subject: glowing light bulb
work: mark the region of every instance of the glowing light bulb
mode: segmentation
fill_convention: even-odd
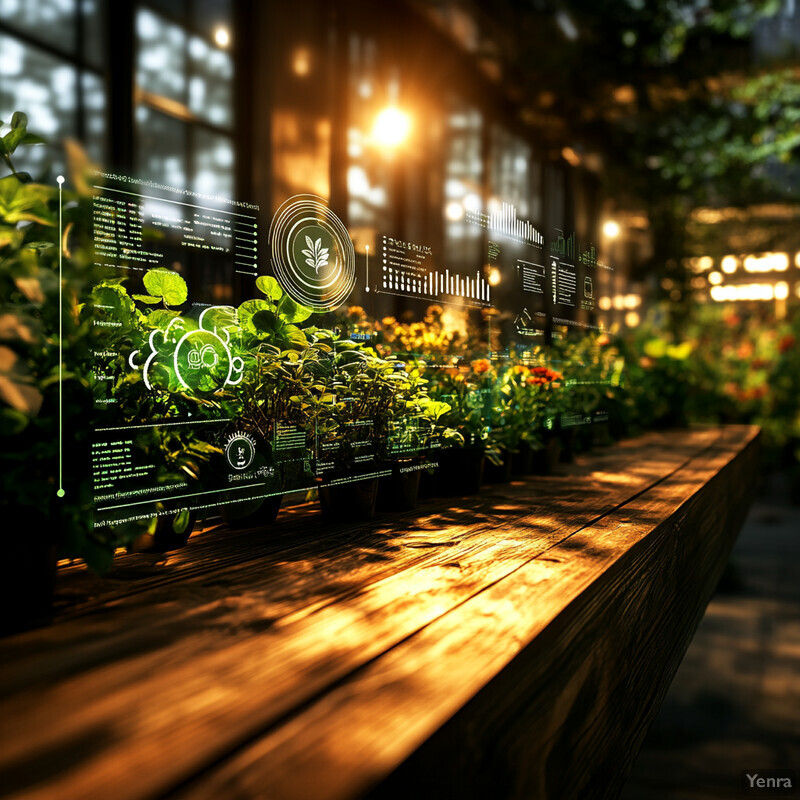
[[[735,256],[731,255],[726,255],[721,262],[721,268],[723,272],[727,274],[731,274],[735,272],[737,268],[737,260]]]
[[[385,147],[396,147],[406,140],[410,131],[411,123],[408,114],[393,105],[382,110],[376,118],[372,133],[374,140]]]
[[[222,48],[227,48],[230,43],[230,32],[225,26],[218,26],[215,30],[213,35],[215,43]]]
[[[445,213],[448,219],[455,222],[461,220],[464,215],[464,207],[457,201],[450,201],[445,208]]]
[[[603,225],[603,233],[605,237],[612,239],[616,238],[620,235],[621,229],[619,223],[614,220],[607,220]]]

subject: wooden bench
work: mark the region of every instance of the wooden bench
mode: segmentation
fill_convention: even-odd
[[[757,428],[737,427],[650,433],[562,465],[558,474],[488,488],[477,498],[425,501],[416,512],[383,516],[361,526],[325,525],[313,505],[292,510],[267,530],[231,531],[221,525],[192,537],[186,549],[163,556],[121,556],[110,576],[100,581],[76,566],[62,570],[55,625],[0,642],[0,796],[56,800],[116,800],[169,797],[185,800],[344,800],[348,798],[582,798],[616,796],[711,596],[748,507],[757,477]]]

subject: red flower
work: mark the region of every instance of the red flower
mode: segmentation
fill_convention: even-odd
[[[785,334],[781,339],[778,347],[781,354],[785,353],[791,349],[796,345],[796,341],[795,337],[791,334]]]

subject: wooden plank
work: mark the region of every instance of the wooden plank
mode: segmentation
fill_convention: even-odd
[[[14,735],[4,735],[0,765],[14,777],[6,785],[28,797],[147,797],[168,790],[236,749],[374,659],[391,650],[419,630],[504,578],[593,520],[672,473],[691,456],[718,438],[715,432],[695,432],[680,445],[663,448],[657,461],[646,461],[653,449],[628,445],[617,452],[633,456],[625,473],[613,469],[615,458],[598,459],[583,465],[594,485],[573,487],[566,499],[529,505],[531,487],[562,491],[568,478],[539,480],[496,493],[478,503],[482,524],[466,524],[467,509],[446,515],[442,507],[420,521],[420,530],[403,533],[408,521],[360,531],[378,542],[350,544],[344,566],[339,562],[347,543],[337,542],[332,553],[298,552],[295,560],[278,560],[255,582],[259,561],[249,558],[234,582],[223,583],[221,594],[207,597],[202,573],[186,582],[120,598],[108,613],[72,620],[49,631],[26,635],[13,642],[14,659],[0,668],[0,684],[18,689],[0,705],[0,721]],[[69,767],[36,776],[36,766],[54,755]],[[390,554],[391,569],[367,559]],[[357,578],[342,586],[356,561]],[[305,582],[302,592],[291,594],[292,585]],[[181,586],[180,602],[168,595]]]
[[[79,623],[62,625],[7,642],[9,663],[0,666],[0,685],[6,694],[37,682],[47,684],[63,672],[73,672],[171,642],[186,647],[185,639],[222,615],[244,628],[250,623],[264,627],[290,614],[311,613],[326,604],[364,591],[368,585],[405,570],[452,563],[462,547],[470,551],[490,544],[483,531],[512,526],[517,516],[534,512],[557,519],[550,529],[538,526],[552,536],[566,535],[676,468],[698,448],[709,445],[718,434],[712,431],[697,431],[679,448],[673,447],[656,462],[645,458],[659,438],[643,437],[643,444],[633,441],[567,471],[574,485],[564,486],[564,479],[541,479],[531,484],[487,493],[479,498],[471,498],[464,511],[447,506],[455,500],[438,501],[422,517],[404,516],[362,530],[360,539],[341,525],[326,536],[318,514],[301,521],[308,534],[295,545],[281,549],[261,540],[257,531],[240,563],[231,562],[223,533],[220,557],[203,550],[203,567],[190,576],[182,568],[173,580],[159,579],[151,591],[107,598],[99,615]],[[63,644],[66,663],[60,662],[58,644]],[[535,496],[548,495],[530,505],[531,487]],[[246,601],[236,607],[236,597]],[[243,549],[239,539],[234,550]]]
[[[534,559],[370,664],[341,686],[179,793],[181,800],[217,797],[330,800],[359,797],[372,787],[376,798],[420,796],[551,798],[615,797],[712,593],[746,511],[756,471],[755,429],[731,431],[727,441],[625,506]]]
[[[263,562],[266,557],[305,547],[324,536],[327,541],[336,542],[338,537],[349,540],[354,531],[376,528],[371,522],[358,525],[322,523],[315,502],[282,511],[279,521],[265,530],[231,530],[219,525],[210,526],[203,534],[194,534],[187,548],[166,554],[118,555],[113,570],[100,582],[79,564],[61,569],[56,601],[59,619],[90,613],[97,608],[136,594],[197,577],[202,578],[216,572],[225,572],[249,561]],[[626,473],[629,465],[641,460],[647,452],[664,445],[664,433],[651,432],[587,459],[582,456],[576,464],[560,467],[561,473],[573,476],[582,486],[596,474]],[[479,520],[481,512],[492,508],[497,493],[504,489],[497,486],[470,500],[470,508]],[[427,501],[423,506],[428,516],[446,516],[454,500]],[[687,444],[691,447],[709,443],[712,431],[695,431]],[[408,520],[419,518],[419,513],[411,512],[404,514],[392,514],[391,519],[409,526]],[[348,553],[350,541],[344,541],[340,550],[341,554]],[[583,490],[578,492],[579,501],[586,498]],[[570,491],[562,499],[568,499]]]

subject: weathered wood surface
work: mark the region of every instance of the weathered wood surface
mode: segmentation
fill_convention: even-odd
[[[430,501],[408,514],[386,515],[359,527],[323,525],[315,508],[293,510],[267,531],[230,531],[222,527],[194,536],[186,549],[167,556],[123,556],[109,578],[100,582],[76,567],[63,570],[56,625],[4,640],[0,645],[0,796],[34,798],[272,798],[439,797],[612,797],[618,789],[708,601],[746,510],[756,474],[756,429],[747,426],[647,434],[561,468],[559,474],[491,488],[477,498]]]

